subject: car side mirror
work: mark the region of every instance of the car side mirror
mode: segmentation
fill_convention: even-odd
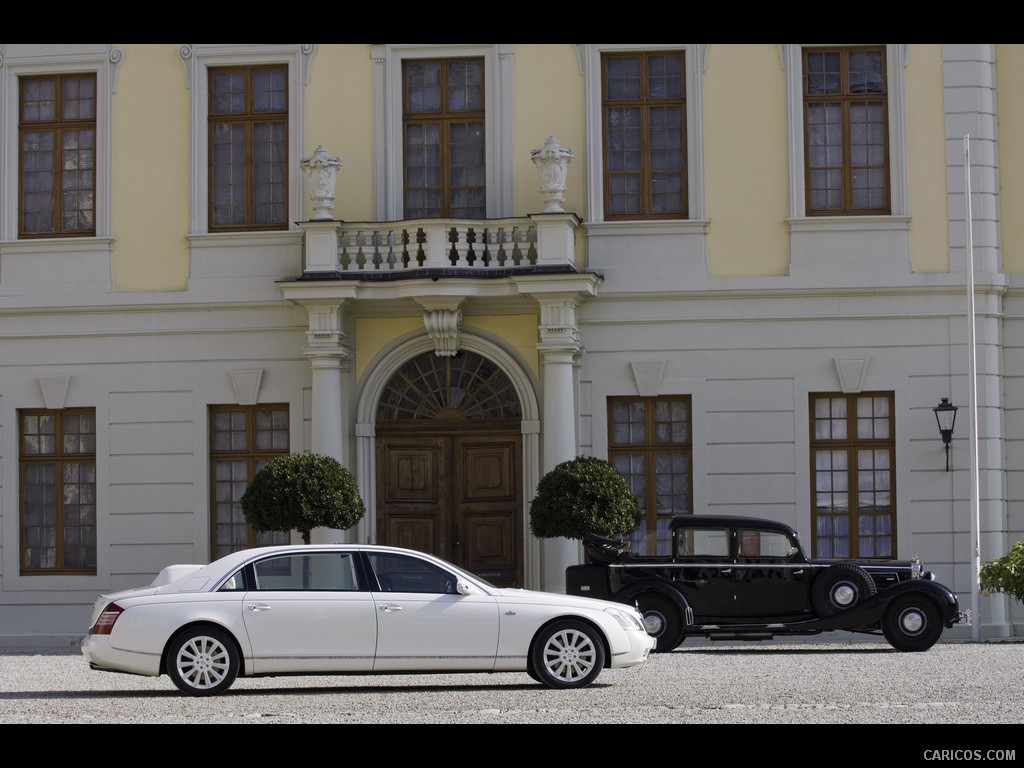
[[[457,581],[456,588],[457,593],[461,595],[468,595],[473,594],[476,590],[472,584],[461,579]]]

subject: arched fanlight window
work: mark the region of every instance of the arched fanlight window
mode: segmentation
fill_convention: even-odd
[[[377,419],[381,421],[442,419],[447,420],[476,420],[521,418],[521,408],[518,396],[508,376],[493,362],[475,353],[463,350],[454,356],[439,356],[431,352],[424,353],[406,363],[388,382],[377,409]]]

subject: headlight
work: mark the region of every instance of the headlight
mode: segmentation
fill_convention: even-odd
[[[646,631],[640,614],[634,610],[617,608],[612,607],[605,609],[620,625],[625,631]]]

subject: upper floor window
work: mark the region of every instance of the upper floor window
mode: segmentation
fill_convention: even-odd
[[[96,421],[94,408],[56,410],[30,409],[19,411],[19,490],[21,518],[21,574],[95,574],[97,563],[97,504]]]
[[[204,248],[202,234],[230,235],[227,239],[235,239],[235,233],[258,232],[266,236],[258,242],[267,245],[299,229],[296,223],[306,218],[306,199],[301,174],[305,134],[305,93],[318,51],[316,44],[196,44],[182,45],[179,50],[190,95],[190,226],[193,247]],[[328,146],[333,153],[340,149]]]
[[[483,58],[454,58],[403,61],[404,183],[405,219],[444,217],[465,218],[486,218],[486,176],[484,62]]]
[[[19,200],[19,237],[91,236],[96,235],[97,84],[95,73],[80,73],[42,76],[24,76],[19,78],[19,146],[20,171]]]
[[[690,413],[691,403],[689,396],[666,396],[662,397],[622,397],[608,398],[609,461],[628,482],[639,503],[643,519],[633,538],[632,550],[639,554],[671,554],[671,519],[676,515],[692,513],[692,437]]]
[[[374,106],[379,119],[374,120],[373,174],[374,220],[389,221],[418,217],[499,218],[515,215],[515,174],[517,143],[514,136],[515,44],[378,44],[370,47]]]
[[[803,48],[803,85],[805,148],[805,203],[807,215],[889,214],[890,210],[890,172],[886,51],[884,47],[864,48]]]
[[[209,111],[209,225],[211,231],[285,229],[288,223],[288,69],[286,65],[274,66],[209,68]]]
[[[655,52],[607,53],[602,54],[602,102],[604,146],[604,209],[606,219],[638,219],[687,218],[686,86],[684,53],[680,51]]]
[[[815,557],[845,559],[894,558],[896,540],[894,396],[890,393],[810,394],[810,447],[812,459],[812,548]]]
[[[273,457],[289,453],[289,410],[287,405],[257,405],[253,406],[210,406],[210,423],[211,558],[216,559],[237,550],[258,546],[289,543],[291,537],[285,532],[257,532],[247,524],[241,506],[241,497],[257,472]]]

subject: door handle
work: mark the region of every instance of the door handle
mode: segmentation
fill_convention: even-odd
[[[383,604],[378,607],[383,612],[398,612],[402,610],[402,607],[397,605],[391,605]]]

